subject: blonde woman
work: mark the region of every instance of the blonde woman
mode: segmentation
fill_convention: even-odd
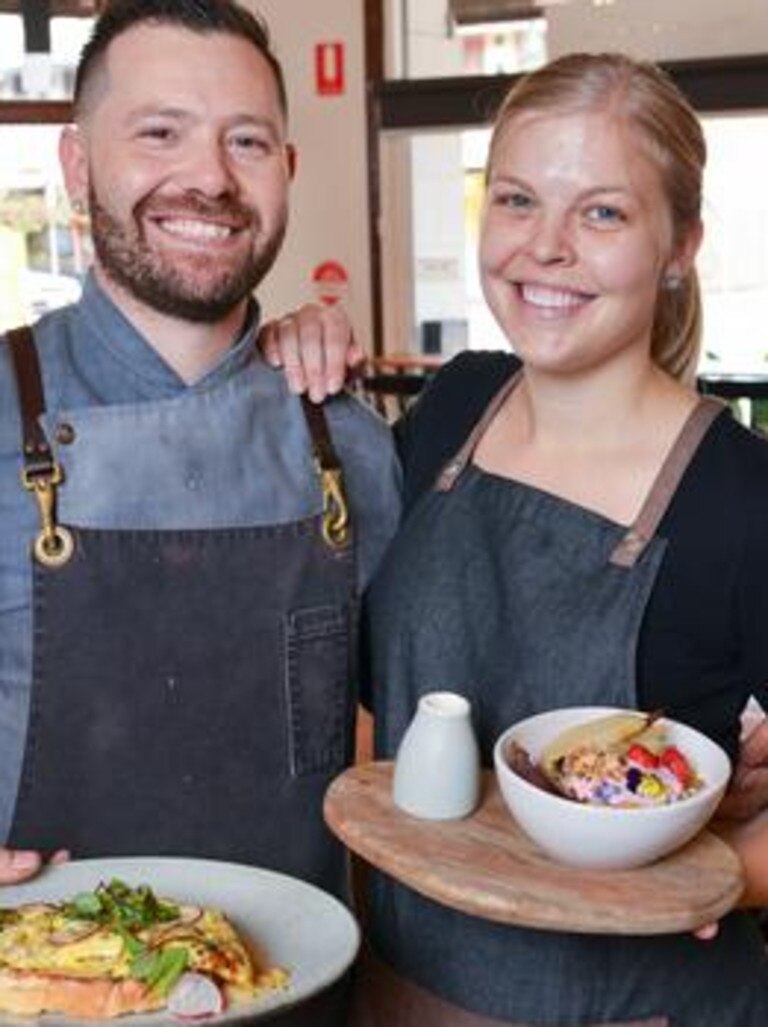
[[[484,757],[505,725],[542,709],[583,703],[658,708],[705,731],[736,754],[740,713],[750,693],[765,698],[768,679],[768,444],[738,425],[721,405],[700,399],[692,387],[700,340],[700,305],[695,259],[702,238],[701,191],[706,149],[700,123],[679,91],[655,66],[617,55],[569,55],[520,80],[502,105],[492,137],[479,251],[484,294],[515,355],[466,353],[444,368],[399,429],[406,484],[406,518],[370,589],[368,616],[377,756],[392,757],[421,693],[438,687],[463,692],[473,702]],[[762,937],[750,912],[726,916],[715,938],[560,935],[493,924],[436,905],[379,874],[370,889],[369,936],[372,952],[361,968],[356,1027],[450,1027],[628,1025],[691,1027],[763,1027],[768,1021],[768,973]],[[759,832],[747,849],[751,901],[766,902]]]

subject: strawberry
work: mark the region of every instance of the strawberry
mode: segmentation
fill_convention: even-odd
[[[674,774],[677,779],[684,785],[688,783],[692,776],[692,770],[688,761],[681,751],[676,746],[669,746],[663,750],[660,756],[660,763]]]
[[[635,743],[629,747],[627,754],[627,758],[639,766],[646,768],[653,768],[659,765],[659,758],[647,748],[639,743]]]

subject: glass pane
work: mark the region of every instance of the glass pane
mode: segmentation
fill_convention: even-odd
[[[75,69],[80,52],[92,29],[93,19],[85,17],[55,17],[51,19],[51,54],[25,54],[22,17],[18,14],[0,14],[0,99],[43,99],[58,100],[71,98]]]
[[[545,62],[547,22],[544,16],[519,18],[515,20],[455,25],[450,18],[446,0],[400,0],[401,6],[398,22],[399,34],[399,67],[391,69],[391,77],[428,78],[451,76],[514,73],[531,69]]]
[[[461,74],[480,75],[512,74],[532,70],[542,65],[547,60],[546,37],[546,21],[542,18],[503,23],[477,24],[455,29],[455,37],[461,51]]]
[[[705,189],[705,238],[699,262],[705,301],[705,357],[701,365],[704,371],[733,374],[768,374],[768,335],[765,328],[768,318],[768,195],[765,188],[765,174],[768,167],[768,114],[708,117],[703,119],[709,152]]]
[[[49,125],[0,125],[0,150],[5,156],[0,165],[0,330],[35,319],[47,311],[76,299],[80,293],[80,283],[90,260],[90,247],[86,220],[73,216],[69,208],[60,173],[57,150],[60,128]]]

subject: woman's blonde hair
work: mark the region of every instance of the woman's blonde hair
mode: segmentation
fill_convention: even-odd
[[[670,78],[658,66],[617,53],[597,54],[568,54],[521,78],[510,90],[497,113],[489,153],[489,170],[493,164],[500,141],[509,122],[518,115],[531,112],[564,113],[603,110],[614,112],[635,131],[660,172],[663,188],[669,200],[675,246],[700,226],[703,169],[706,161],[706,145],[701,125],[694,111]],[[660,284],[653,324],[651,354],[656,363],[678,379],[693,381],[700,351],[702,326],[700,286],[694,266],[681,280],[665,278]]]

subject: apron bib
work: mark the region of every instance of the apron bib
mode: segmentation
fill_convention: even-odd
[[[299,876],[343,897],[346,891],[346,858],[321,821],[322,798],[328,783],[351,760],[355,704],[353,655],[357,615],[354,546],[343,519],[340,473],[321,412],[306,415],[324,485],[331,474],[324,516],[258,527],[170,530],[102,530],[55,523],[55,496],[40,495],[37,484],[53,460],[39,422],[43,403],[33,343],[15,342],[25,434],[25,475],[40,505],[42,527],[34,558],[34,636],[31,708],[21,779],[9,845],[47,850],[68,846],[76,857],[142,854],[208,857],[243,862]],[[127,474],[138,442],[132,437],[124,455]],[[62,561],[60,543],[68,535],[72,546]]]
[[[517,381],[504,384],[457,457],[447,464],[434,489],[416,503],[384,561],[370,597],[372,672],[377,757],[392,759],[421,694],[437,689],[458,691],[470,698],[484,762],[490,766],[493,743],[502,729],[515,721],[548,708],[577,705],[636,706],[635,675],[636,648],[644,611],[664,554],[665,542],[654,534],[690,459],[721,406],[705,399],[695,408],[668,457],[634,525],[630,529],[543,491],[478,470],[470,461],[480,436]],[[356,1027],[496,1027],[507,1025],[666,1024],[673,996],[708,979],[719,994],[744,996],[750,958],[756,958],[758,940],[741,943],[741,922],[722,925],[722,937],[710,948],[682,935],[655,939],[572,935],[505,927],[442,908],[375,872],[369,893],[371,941],[380,960],[366,958],[360,968]],[[752,1026],[734,1010],[733,1024]],[[696,969],[686,980],[686,963]],[[440,997],[428,990],[438,983]]]

